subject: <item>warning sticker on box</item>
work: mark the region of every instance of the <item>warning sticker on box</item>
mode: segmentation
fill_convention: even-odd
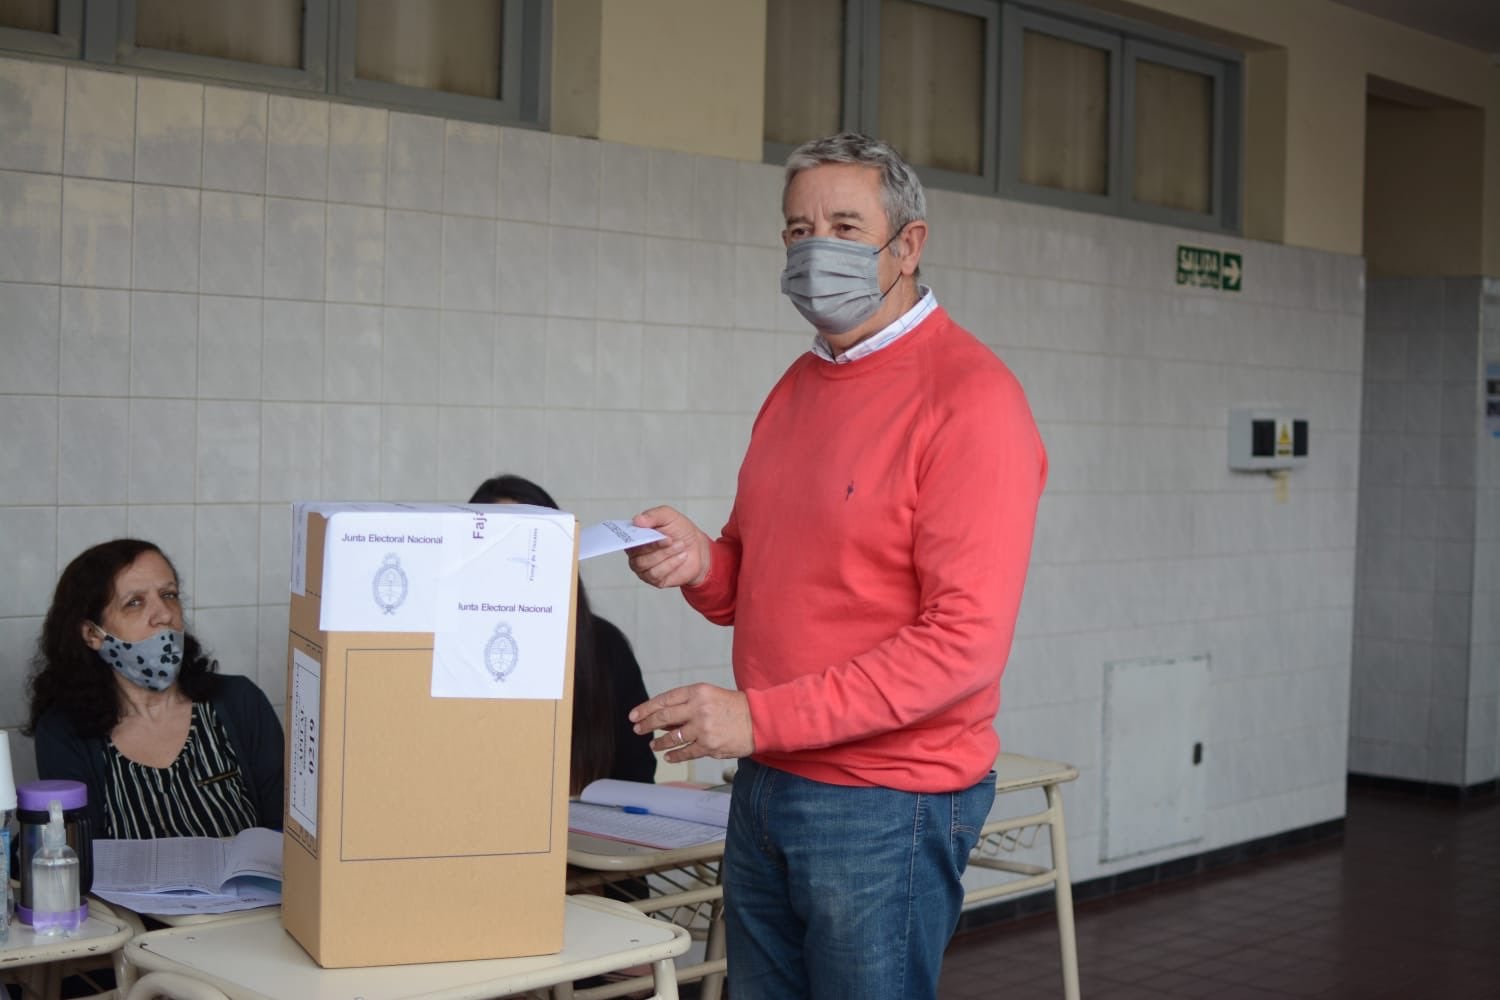
[[[289,721],[291,727],[288,808],[290,816],[314,838],[317,834],[317,809],[319,746],[320,675],[321,665],[317,660],[295,647],[292,651],[293,667],[291,683]]]

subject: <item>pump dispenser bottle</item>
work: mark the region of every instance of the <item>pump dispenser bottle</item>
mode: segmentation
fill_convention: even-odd
[[[80,873],[78,856],[67,843],[61,804],[57,799],[49,802],[49,820],[43,832],[43,849],[32,859],[33,913],[33,929],[38,936],[73,935],[80,927]]]

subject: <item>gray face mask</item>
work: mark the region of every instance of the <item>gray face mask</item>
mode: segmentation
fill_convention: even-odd
[[[172,685],[179,675],[185,649],[185,634],[181,631],[166,629],[138,642],[125,642],[95,624],[104,641],[97,652],[100,658],[115,671],[137,686],[154,691],[164,691]]]
[[[781,290],[804,317],[821,332],[836,335],[848,332],[867,320],[877,311],[889,289],[883,292],[878,285],[878,257],[900,233],[899,229],[883,246],[876,248],[854,241],[824,237],[808,237],[793,243],[787,250],[787,261],[781,277]]]

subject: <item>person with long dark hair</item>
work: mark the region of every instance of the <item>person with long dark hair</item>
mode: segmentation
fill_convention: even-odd
[[[88,789],[90,822],[96,837],[133,839],[175,836],[229,836],[251,827],[282,827],[284,742],[282,727],[265,694],[247,677],[223,675],[185,623],[178,574],[158,546],[138,539],[118,539],[90,547],[71,561],[61,575],[43,625],[29,683],[28,735],[34,736],[39,777],[82,781]]]
[[[570,794],[576,794],[595,779],[608,778],[652,782],[657,764],[647,738],[635,734],[628,718],[629,709],[647,699],[641,670],[628,639],[616,625],[591,612],[584,585],[579,579],[576,621]],[[488,479],[475,490],[470,503],[517,503],[560,510],[550,494],[536,483],[517,475],[507,474]]]

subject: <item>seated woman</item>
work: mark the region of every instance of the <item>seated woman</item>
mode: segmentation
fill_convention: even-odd
[[[38,773],[44,779],[75,779],[87,785],[90,826],[98,838],[147,838],[177,836],[229,836],[252,826],[282,827],[284,732],[265,694],[246,677],[222,675],[185,625],[176,570],[157,546],[142,540],[119,539],[93,546],[75,558],[62,573],[43,626],[31,681],[27,733],[34,736]]]
[[[578,584],[571,761],[571,794],[577,795],[588,783],[600,778],[653,782],[657,763],[647,737],[634,734],[627,712],[648,698],[640,669],[629,642],[620,629],[607,620],[591,613],[582,580]],[[518,503],[560,510],[558,504],[542,487],[518,475],[500,475],[479,485],[469,503]]]

